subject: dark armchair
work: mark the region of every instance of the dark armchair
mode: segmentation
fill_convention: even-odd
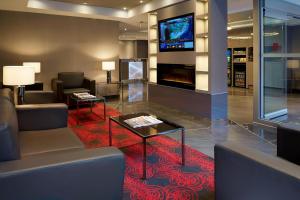
[[[95,80],[90,80],[85,77],[83,72],[60,72],[62,73],[58,73],[58,77],[52,80],[52,90],[56,92],[58,101],[63,102],[67,102],[68,105],[69,103],[69,97],[74,93],[84,92],[88,92],[93,95],[95,95],[95,90],[96,84]]]

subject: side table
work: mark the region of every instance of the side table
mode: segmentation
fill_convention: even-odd
[[[119,82],[105,83],[107,82],[97,82],[96,85],[96,95],[99,96],[105,96],[103,97],[112,96],[119,96],[120,94],[120,86]]]

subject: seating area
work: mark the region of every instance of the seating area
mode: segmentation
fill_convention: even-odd
[[[124,176],[124,155],[117,148],[111,147],[96,149],[85,149],[83,143],[76,137],[68,126],[68,110],[66,105],[61,103],[49,104],[31,104],[14,106],[10,89],[1,89],[0,102],[1,113],[0,122],[1,126],[0,133],[1,148],[0,155],[0,171],[1,199],[42,199],[46,198],[50,199],[58,197],[62,199],[99,199],[103,198],[108,199],[120,199],[122,195],[122,191]]]
[[[0,0],[0,200],[300,200],[300,97],[297,82],[300,76],[300,48],[299,44],[300,22],[300,2],[292,0],[136,0],[121,1],[81,0]]]
[[[66,102],[69,106],[70,102],[70,96],[74,93],[85,93],[83,92],[89,93],[95,95],[96,91],[95,90],[95,80],[88,80],[90,79],[84,77],[84,73],[82,72],[60,72],[62,73],[58,73],[58,77],[53,79],[52,80],[52,90],[56,93],[57,97],[57,100],[61,102]]]

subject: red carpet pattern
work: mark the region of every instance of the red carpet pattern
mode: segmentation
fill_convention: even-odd
[[[180,165],[181,159],[181,147],[179,142],[167,136],[161,136],[152,138],[148,140],[147,149],[147,180],[142,180],[142,155],[143,151],[141,141],[141,139],[123,128],[113,123],[113,145],[121,149],[125,153],[126,167],[124,189],[124,199],[153,200],[186,200],[199,199],[204,200],[209,199],[214,199],[214,166],[213,159],[188,146],[186,148],[186,166]],[[88,108],[84,108],[80,110],[80,122],[77,126],[76,119],[76,110],[69,111],[69,125],[81,140],[85,144],[86,148],[92,148],[108,146],[108,120],[105,121],[90,113]],[[121,113],[107,106],[107,116],[117,116]],[[103,116],[103,108],[100,103],[93,109],[98,115]]]

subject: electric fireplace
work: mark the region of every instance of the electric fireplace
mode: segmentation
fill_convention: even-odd
[[[195,67],[194,65],[174,64],[158,64],[157,67],[157,83],[161,85],[163,85],[181,88],[186,89],[195,90]]]

